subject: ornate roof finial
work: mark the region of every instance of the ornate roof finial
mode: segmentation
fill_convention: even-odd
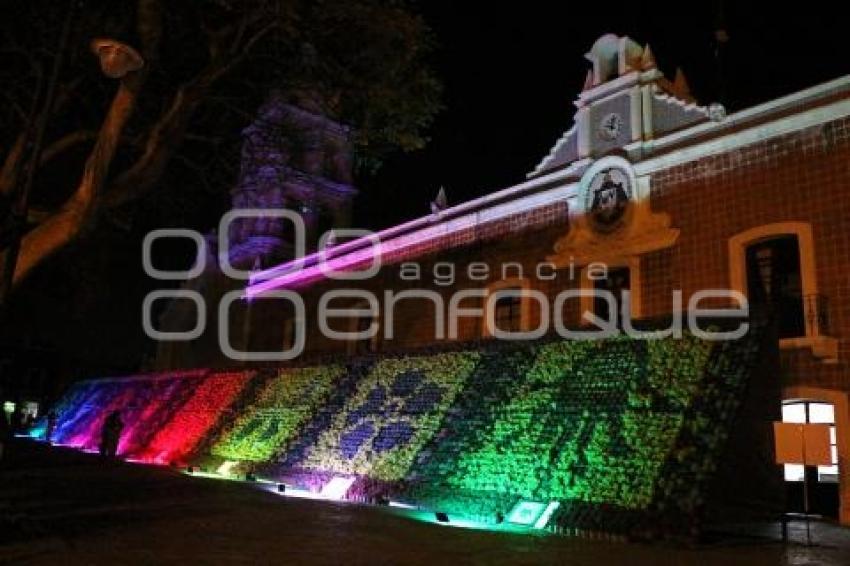
[[[656,68],[657,66],[654,56],[652,52],[649,44],[647,44],[643,51],[640,62],[640,66],[641,70],[647,70]]]
[[[692,101],[693,99],[688,82],[681,68],[677,66],[675,77],[672,86],[673,94],[679,98],[688,101]]]
[[[438,214],[444,210],[448,207],[446,194],[445,190],[443,186],[441,186],[435,199],[430,205],[432,214]]]

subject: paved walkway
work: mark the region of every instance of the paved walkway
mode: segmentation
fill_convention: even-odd
[[[17,446],[17,457],[0,467],[0,563],[5,564],[350,564],[560,564],[719,565],[740,564],[827,565],[850,564],[850,530],[827,524],[815,524],[814,534],[817,546],[784,545],[775,540],[728,541],[692,549],[665,546],[587,541],[549,535],[521,535],[445,527],[413,521],[374,507],[284,498],[260,489],[256,485],[189,477],[167,469],[103,461],[96,456],[28,444]],[[794,525],[793,538],[803,540],[802,525]]]

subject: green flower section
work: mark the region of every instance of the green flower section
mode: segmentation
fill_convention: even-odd
[[[466,440],[467,445],[474,449],[458,455],[454,473],[447,478],[448,485],[456,488],[516,494],[530,499],[539,493],[546,478],[546,470],[551,464],[551,456],[561,442],[569,422],[563,421],[553,410],[558,404],[559,384],[565,374],[579,372],[579,366],[593,346],[591,342],[563,342],[545,346],[530,369],[526,373],[515,376],[516,382],[514,393],[509,392],[504,404],[492,406],[488,420],[494,420],[492,426],[479,428],[474,436]]]
[[[676,440],[682,421],[681,415],[653,414],[641,414],[626,410],[622,418],[622,431],[615,430],[610,421],[601,421],[596,424],[589,442],[583,450],[579,450],[575,442],[567,443],[553,469],[548,497],[573,499],[591,503],[609,503],[632,509],[645,509],[652,500],[659,473]]]
[[[647,406],[651,403],[653,395],[661,395],[669,402],[671,409],[684,410],[690,405],[703,386],[704,371],[712,351],[712,343],[701,340],[691,335],[687,335],[680,339],[647,340],[646,344],[648,355],[648,367],[647,378],[650,396],[645,396],[640,400],[635,396],[629,400],[633,406]]]
[[[682,340],[636,341],[625,338],[598,342],[555,342],[538,347],[524,375],[517,375],[514,390],[500,403],[491,404],[481,426],[463,433],[463,442],[454,442],[468,450],[434,455],[440,460],[449,456],[456,462],[440,481],[449,488],[469,492],[507,494],[534,500],[571,500],[594,504],[611,504],[630,509],[645,509],[652,502],[659,475],[677,441],[684,417],[683,411],[697,394],[712,345],[688,336]],[[434,476],[434,470],[449,470],[444,462],[424,466],[425,477]]]
[[[417,357],[390,358],[379,361],[359,383],[354,395],[347,400],[342,410],[309,452],[302,464],[305,469],[365,475],[380,481],[396,481],[405,478],[418,453],[439,429],[445,415],[481,356],[473,352],[460,352]]]
[[[286,448],[288,442],[294,439],[305,424],[328,397],[335,382],[343,375],[345,370],[341,365],[286,369],[277,377],[268,382],[261,390],[255,402],[244,411],[220,437],[211,450],[211,454],[230,460],[261,462],[268,460]]]
[[[746,391],[750,372],[760,361],[759,340],[743,340],[737,343],[727,342],[715,344],[711,356],[708,360],[703,384],[691,397],[692,402],[681,430],[676,450],[672,455],[667,465],[676,472],[665,474],[659,483],[656,499],[660,510],[674,517],[695,517],[704,501],[704,486],[713,477],[724,450]],[[686,355],[682,357],[694,359]]]

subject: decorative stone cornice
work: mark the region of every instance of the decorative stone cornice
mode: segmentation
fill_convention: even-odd
[[[649,178],[636,178],[632,165],[621,157],[611,156],[599,160],[586,170],[579,184],[577,198],[571,201],[570,212],[570,231],[555,244],[555,253],[547,259],[559,266],[572,264],[586,265],[592,262],[599,262],[612,265],[626,262],[629,258],[670,247],[675,243],[679,235],[679,230],[670,227],[670,217],[666,214],[652,212],[649,199]],[[594,180],[612,170],[616,170],[627,179],[629,187],[621,187],[629,199],[622,215],[622,220],[611,230],[600,230],[591,219],[597,212],[591,204],[596,202],[592,194]]]

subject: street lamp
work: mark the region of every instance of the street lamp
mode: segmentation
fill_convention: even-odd
[[[134,49],[128,45],[117,40],[106,38],[97,38],[92,41],[91,46],[91,50],[99,59],[102,71],[108,77],[116,79],[122,78],[129,73],[139,70],[144,66],[144,61],[141,55]]]

